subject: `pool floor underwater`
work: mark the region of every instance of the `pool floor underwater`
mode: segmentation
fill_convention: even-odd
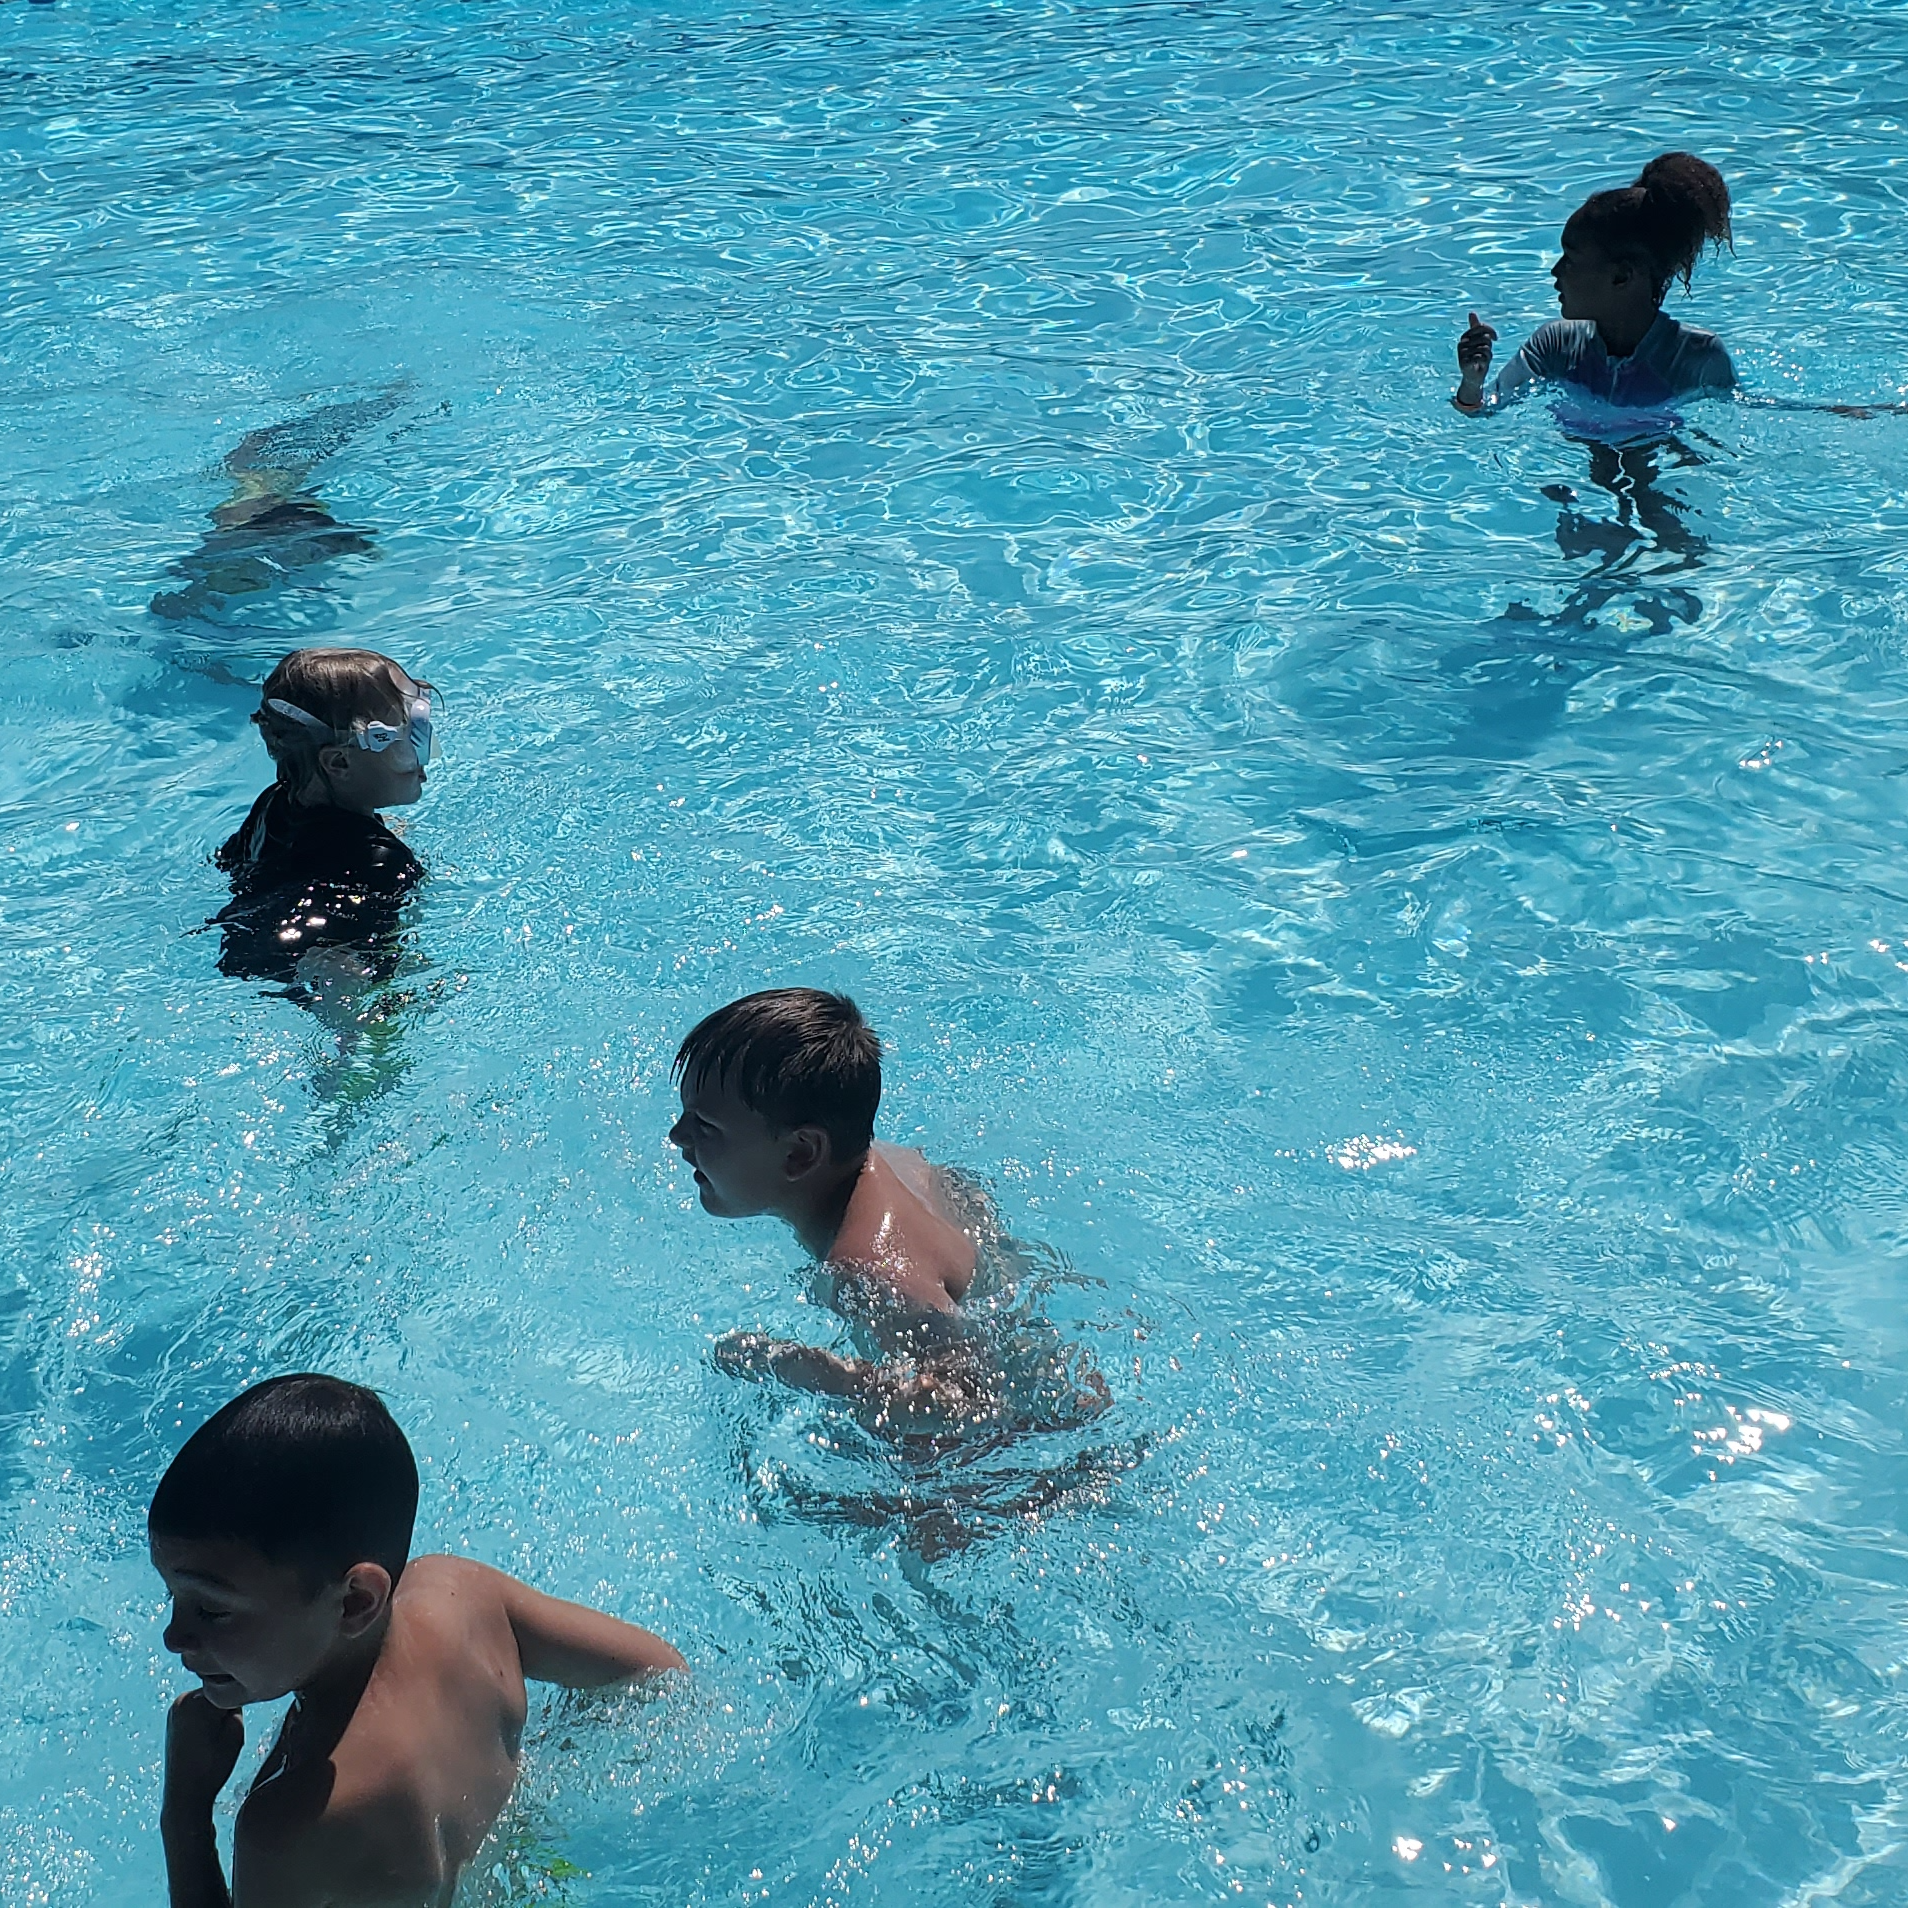
[[[467,1904],[1496,1904],[1884,1908],[1905,1899],[1902,1092],[1908,1076],[1903,657],[1908,418],[1809,408],[1901,401],[1901,9],[1883,5],[1073,5],[904,0],[832,10],[336,2],[240,13],[69,3],[0,9],[1,202],[0,753],[4,1431],[0,1447],[0,1897],[67,1908],[153,1901],[168,1659],[143,1511],[185,1433],[252,1379],[316,1367],[379,1387],[420,1456],[420,1546],[469,1554],[669,1635],[693,1676],[667,1699],[538,1698],[517,1797],[463,1893]],[[1112,1409],[930,1447],[881,1438],[829,1403],[724,1375],[710,1347],[737,1329],[841,1341],[788,1234],[703,1216],[667,1134],[675,1042],[710,1007],[784,983],[845,988],[885,1039],[882,1132],[974,1177],[1023,1249],[1014,1331],[1104,1377]],[[250,711],[273,660],[313,641],[377,647],[439,686],[441,757],[401,830],[427,868],[377,1020],[348,1030],[218,968],[212,853],[266,779]],[[1546,273],[1565,214],[1673,146],[1721,167],[1738,236],[1669,308],[1727,339],[1747,395],[1623,431],[1546,396],[1474,421],[1447,404],[1467,310],[1515,340],[1555,311]]]

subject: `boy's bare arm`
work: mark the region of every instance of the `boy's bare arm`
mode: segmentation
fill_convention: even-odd
[[[770,1376],[793,1388],[826,1396],[853,1398],[865,1396],[875,1388],[878,1368],[860,1359],[844,1358],[831,1352],[757,1332],[732,1334],[718,1342],[713,1351],[714,1362],[726,1375],[751,1379]]]
[[[219,1709],[197,1690],[180,1697],[172,1706],[167,1723],[161,1826],[171,1908],[231,1908],[231,1899],[219,1858],[212,1817],[214,1802],[234,1768],[245,1739],[239,1712]]]
[[[170,1908],[329,1908],[338,1901],[385,1900],[390,1877],[379,1856],[390,1843],[375,1821],[323,1822],[280,1808],[263,1810],[256,1796],[240,1810],[234,1841],[233,1882],[229,1889],[219,1860],[212,1809],[244,1745],[241,1714],[220,1709],[197,1690],[176,1700],[168,1719],[162,1834],[168,1874]]]
[[[759,1333],[739,1333],[719,1341],[714,1350],[715,1363],[728,1375],[753,1379],[770,1376],[791,1388],[877,1407],[883,1422],[970,1416],[990,1404],[983,1388],[974,1387],[960,1370],[934,1361],[900,1358],[881,1365]]]
[[[243,1748],[244,1730],[240,1712],[220,1709],[197,1690],[178,1698],[168,1716],[161,1828],[167,1868],[170,1908],[243,1908],[262,1902],[270,1908],[319,1908],[331,1898],[323,1863],[314,1860],[309,1846],[283,1846],[245,1810],[241,1811],[234,1849],[234,1886],[229,1888],[220,1862],[213,1822],[213,1807]]]
[[[572,1688],[596,1688],[686,1667],[684,1660],[670,1644],[645,1629],[583,1606],[548,1596],[498,1572],[505,1610],[517,1642],[523,1676]]]

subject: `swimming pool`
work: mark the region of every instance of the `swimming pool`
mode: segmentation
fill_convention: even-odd
[[[456,7],[4,7],[5,383],[0,398],[4,675],[6,1394],[0,1893],[22,1904],[152,1901],[166,1660],[142,1509],[182,1431],[256,1375],[319,1365],[383,1387],[424,1463],[421,1534],[657,1627],[686,1650],[696,1690],[664,1709],[542,1712],[492,1894],[583,1903],[1897,1903],[1905,1893],[1901,1088],[1908,1077],[1908,711],[1900,692],[1908,420],[1712,405],[1627,459],[1573,439],[1543,402],[1473,425],[1444,404],[1467,307],[1514,336],[1543,316],[1554,231],[1581,194],[1680,144],[1724,168],[1741,236],[1689,305],[1766,397],[1900,397],[1903,17],[1888,5],[1226,6]],[[1110,1420],[924,1470],[854,1437],[822,1407],[719,1377],[707,1347],[737,1326],[820,1333],[786,1237],[705,1220],[665,1143],[673,1043],[712,1004],[781,981],[845,985],[891,1044],[884,1130],[980,1174],[1047,1267],[1043,1314],[1092,1351],[1118,1398]],[[307,1014],[213,971],[214,847],[263,780],[248,687],[286,646],[329,637],[385,648],[444,687],[446,755],[406,834],[430,865],[396,1032],[345,1057]],[[314,480],[336,526],[264,572],[202,546],[220,458],[249,430],[386,393]],[[925,1541],[908,1499],[959,1497],[962,1542]]]

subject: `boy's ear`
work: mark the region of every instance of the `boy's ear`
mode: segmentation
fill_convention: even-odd
[[[785,1177],[792,1183],[803,1179],[829,1163],[832,1151],[825,1128],[804,1124],[793,1129],[786,1137],[783,1169]]]
[[[347,752],[343,745],[333,744],[320,748],[317,753],[317,761],[326,775],[335,776],[344,774],[348,767]]]
[[[345,1574],[339,1626],[346,1637],[360,1636],[375,1625],[389,1608],[394,1586],[389,1572],[376,1563],[364,1562],[352,1566]]]

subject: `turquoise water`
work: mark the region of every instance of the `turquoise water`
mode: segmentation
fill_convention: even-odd
[[[422,1534],[662,1629],[696,1669],[671,1704],[546,1707],[484,1898],[643,1903],[1893,1904],[1908,1898],[1902,1092],[1908,1073],[1908,705],[1902,687],[1908,419],[1714,404],[1618,454],[1536,403],[1476,425],[1444,404],[1467,308],[1514,338],[1551,313],[1544,266],[1576,199],[1670,145],[1713,158],[1737,194],[1739,241],[1672,309],[1723,332],[1753,393],[1793,401],[1902,397],[1905,19],[1894,6],[1129,5],[128,7],[0,6],[0,542],[5,1442],[0,1448],[0,1893],[10,1904],[152,1902],[166,1659],[143,1504],[183,1431],[253,1377],[319,1365],[384,1388],[424,1461]],[[722,1378],[708,1347],[737,1327],[826,1335],[787,1236],[706,1220],[665,1141],[674,1041],[712,1004],[789,981],[848,987],[890,1042],[884,1128],[988,1182],[1037,1269],[1022,1299],[1101,1366],[1117,1404],[1099,1423],[928,1455],[876,1445],[821,1405]],[[319,638],[383,647],[444,689],[444,758],[404,829],[430,867],[387,1022],[349,1048],[297,1006],[215,973],[210,854],[263,780],[250,687],[286,646]],[[201,544],[241,437],[332,405],[358,406],[308,480],[331,526],[251,550]]]

